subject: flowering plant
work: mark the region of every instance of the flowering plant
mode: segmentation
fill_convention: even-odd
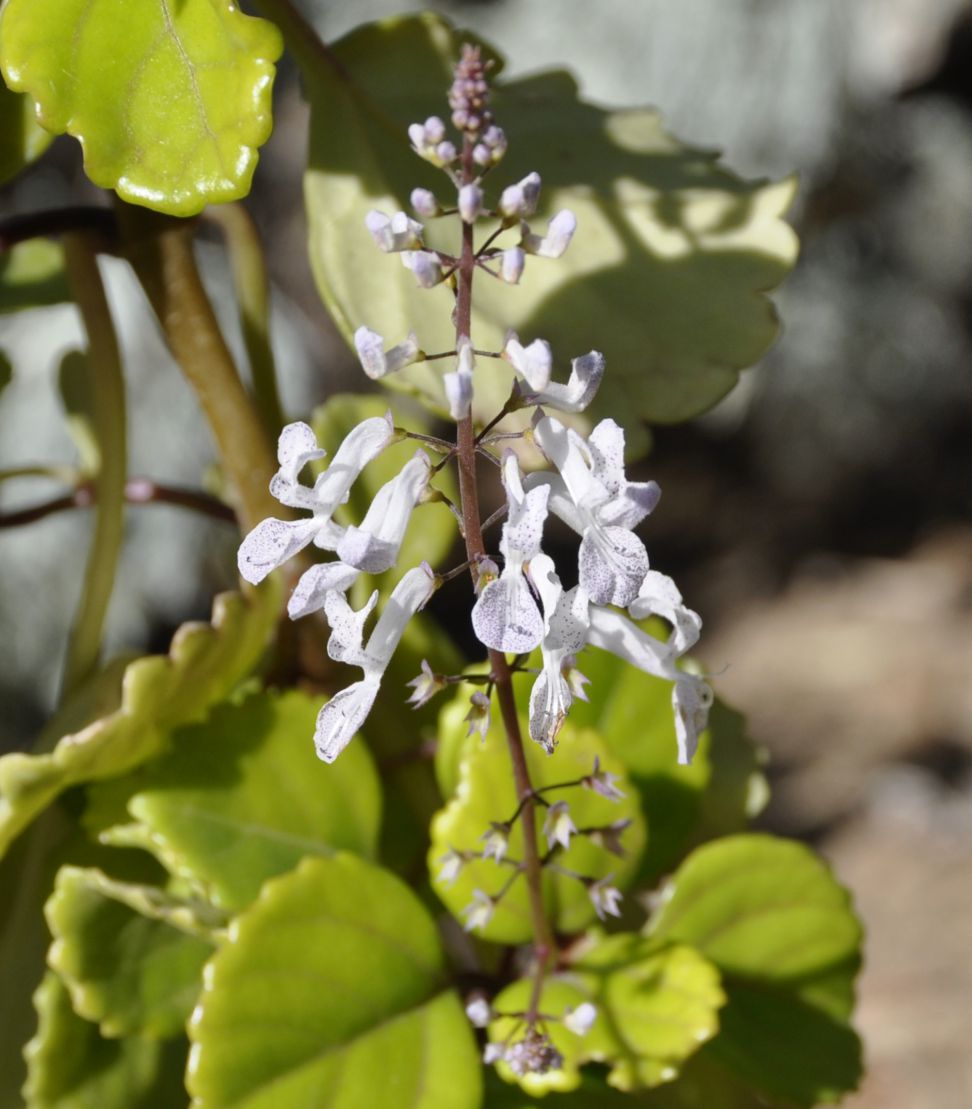
[[[745,829],[766,798],[759,756],[689,653],[703,627],[671,578],[652,567],[639,528],[659,504],[659,485],[636,474],[612,398],[637,389],[609,349],[578,354],[563,373],[553,349],[596,322],[561,309],[548,333],[513,304],[543,286],[564,296],[564,279],[548,276],[584,250],[585,218],[564,206],[542,220],[551,176],[532,145],[519,142],[544,96],[495,84],[497,56],[429,17],[363,29],[336,51],[320,42],[284,0],[261,4],[273,22],[253,19],[216,0],[193,4],[221,22],[221,48],[249,59],[257,102],[280,48],[277,23],[309,77],[315,111],[328,104],[326,157],[312,152],[307,191],[321,289],[369,380],[418,393],[426,409],[370,396],[332,399],[308,421],[284,422],[267,349],[252,351],[253,389],[242,386],[198,278],[185,228],[125,205],[98,227],[130,262],[209,418],[243,527],[237,562],[244,592],[219,598],[212,626],[182,628],[168,657],[98,672],[105,594],[80,610],[69,651],[64,720],[54,749],[0,759],[0,850],[27,833],[3,863],[16,900],[3,921],[4,973],[16,1021],[36,1009],[23,1089],[28,1105],[197,1105],[522,1105],[552,1093],[565,1104],[806,1105],[837,1097],[856,1082],[860,1049],[848,1019],[861,934],[845,893],[807,848]],[[91,177],[137,203],[182,216],[249,186],[247,173],[205,174],[210,144],[250,150],[262,141],[248,107],[248,128],[203,131],[184,172],[108,142],[84,111],[71,117],[86,139]],[[84,79],[84,60],[56,38],[41,47],[23,0],[7,2],[0,58],[10,86],[38,100],[40,122],[54,131]],[[65,248],[67,278],[82,309],[98,395],[121,395],[121,367],[88,227],[77,215]],[[106,416],[94,421],[103,461],[85,481],[101,513],[91,564],[114,568],[127,485],[123,432]],[[448,122],[426,110],[389,130],[375,67],[413,66],[417,82],[451,67]],[[413,213],[375,208],[369,168],[353,161],[370,127],[425,176],[393,183]],[[687,369],[678,402],[653,385],[633,413],[636,446],[645,403],[658,419],[703,409],[719,392],[705,372]],[[448,606],[452,630],[471,629],[476,648],[464,659],[436,619]],[[551,130],[580,105],[561,89],[546,110]],[[192,22],[169,22],[158,41],[175,35],[193,66]],[[224,213],[219,223],[238,258],[241,224]],[[634,282],[657,260],[649,246],[632,256]],[[392,331],[389,305],[404,303],[414,315]],[[188,506],[226,513],[226,505],[200,494]],[[332,245],[317,224],[341,210]],[[64,61],[80,82],[65,88],[55,69]],[[94,41],[84,20],[74,26],[75,43]],[[343,160],[357,165],[351,204]]]

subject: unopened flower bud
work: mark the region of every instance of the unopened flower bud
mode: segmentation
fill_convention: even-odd
[[[479,691],[475,691],[470,698],[470,710],[464,719],[468,724],[467,737],[478,731],[484,741],[490,727],[490,697]]]
[[[514,247],[502,251],[500,258],[499,276],[506,283],[515,285],[519,283],[525,264],[525,253],[521,247]]]
[[[481,594],[484,588],[491,582],[497,579],[500,575],[500,571],[496,562],[488,557],[484,557],[479,560],[476,565],[477,574],[475,587],[475,591],[477,595]]]
[[[446,682],[443,677],[434,673],[426,660],[424,658],[421,663],[421,673],[406,684],[414,690],[405,703],[411,704],[414,709],[418,709],[431,700],[433,696],[446,687]]]
[[[505,1048],[502,1043],[491,1043],[486,1044],[483,1053],[483,1062],[487,1065],[492,1065],[502,1060],[505,1056]]]
[[[438,876],[438,882],[451,886],[459,876],[465,861],[463,855],[451,848],[438,860],[441,866]]]
[[[463,222],[470,224],[474,223],[482,211],[483,197],[483,190],[475,184],[466,184],[460,188],[458,195],[458,209]]]
[[[424,133],[429,143],[438,144],[444,139],[446,132],[445,124],[441,118],[437,116],[429,116],[424,123]]]
[[[565,1012],[563,1019],[564,1026],[576,1035],[583,1036],[587,1034],[593,1025],[597,1015],[597,1008],[591,1002],[584,1002],[573,1009],[568,1008]]]
[[[376,380],[395,372],[416,361],[422,360],[424,356],[419,348],[416,335],[412,331],[403,342],[385,352],[383,336],[361,325],[355,332],[354,342],[362,367],[369,378]]]
[[[439,203],[431,191],[423,188],[416,188],[411,191],[410,200],[411,206],[416,213],[424,218],[433,218],[439,214],[441,210]]]
[[[504,189],[499,202],[499,211],[508,218],[522,218],[530,216],[535,212],[539,197],[541,186],[541,179],[539,173],[531,172],[518,183]]]
[[[442,280],[442,268],[440,260],[434,252],[426,251],[403,250],[400,255],[403,265],[412,271],[419,285],[424,288],[432,288]]]
[[[484,143],[477,143],[474,147],[472,153],[473,161],[478,165],[484,167],[491,165],[493,160],[492,150]]]
[[[462,912],[466,919],[464,926],[465,931],[472,931],[486,926],[492,918],[495,908],[495,902],[490,896],[478,889],[473,889],[473,901],[463,908]]]
[[[411,250],[422,245],[422,234],[423,228],[421,224],[409,218],[405,212],[397,212],[390,218],[378,210],[370,210],[365,219],[366,226],[379,248],[385,253]]]
[[[557,843],[565,849],[569,848],[571,835],[576,834],[577,829],[569,813],[569,805],[565,802],[561,801],[553,804],[548,808],[543,828],[543,833],[547,840],[548,849],[552,849]]]
[[[457,158],[457,151],[455,145],[450,141],[446,141],[438,144],[435,148],[436,165],[445,166],[451,164]]]
[[[449,407],[450,414],[457,422],[466,418],[470,414],[473,395],[473,375],[475,364],[471,343],[466,339],[459,343],[457,367],[456,371],[444,374],[443,383]]]
[[[497,862],[501,862],[509,847],[510,826],[506,823],[492,822],[489,829],[481,838],[485,842],[482,854],[483,858],[494,858]]]
[[[487,1027],[492,1017],[492,1012],[488,1001],[481,995],[470,1000],[465,1007],[465,1013],[470,1022],[474,1027],[481,1028]]]
[[[521,245],[526,252],[552,259],[560,258],[565,252],[569,245],[577,226],[575,214],[565,209],[556,214],[549,224],[546,235],[540,236],[531,232],[527,224],[522,225]]]
[[[608,915],[619,917],[621,916],[620,904],[622,896],[619,890],[609,884],[614,874],[609,874],[603,878],[588,883],[588,894],[599,918],[604,921]]]
[[[621,842],[621,835],[633,822],[629,819],[622,819],[604,827],[592,829],[586,833],[589,840],[597,846],[619,857],[624,857],[625,850]]]
[[[622,800],[625,796],[614,784],[620,777],[610,772],[602,770],[600,766],[599,758],[595,757],[593,772],[582,779],[581,785],[612,801]]]

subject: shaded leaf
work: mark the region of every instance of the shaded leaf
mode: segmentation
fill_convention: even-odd
[[[583,101],[570,74],[550,72],[496,85],[495,115],[509,136],[510,152],[487,182],[487,203],[495,203],[495,191],[537,169],[544,183],[537,226],[564,205],[576,212],[580,228],[570,251],[558,262],[530,259],[518,289],[479,276],[475,290],[472,333],[476,347],[499,350],[508,327],[528,340],[540,335],[551,340],[561,366],[592,347],[605,351],[608,369],[593,415],[626,412],[663,423],[687,418],[711,406],[735,384],[739,370],[760,358],[777,334],[776,312],[764,294],[782,280],[796,259],[796,237],[781,218],[793,197],[794,183],[741,180],[719,165],[715,154],[684,146],[665,132],[655,110],[608,111]],[[361,323],[397,342],[413,327],[427,352],[451,348],[450,296],[444,289],[422,290],[397,260],[379,256],[363,224],[367,210],[403,208],[414,185],[434,189],[446,205],[453,203],[446,179],[410,153],[406,127],[433,114],[447,116],[445,96],[460,43],[474,36],[453,31],[441,17],[427,13],[358,28],[333,47],[345,70],[320,65],[303,73],[312,106],[310,161],[305,181],[312,263],[321,295],[348,340]],[[387,379],[390,385],[413,387],[443,408],[442,363],[421,363]],[[502,362],[481,375],[476,402],[481,416],[492,417],[509,393],[510,376]],[[497,241],[500,246],[516,244],[515,230]],[[433,246],[455,250],[456,244],[433,239]]]
[[[12,378],[12,366],[7,354],[0,350],[0,393],[8,385]]]
[[[279,600],[278,586],[270,581],[245,595],[228,593],[219,595],[214,602],[212,625],[197,623],[184,624],[175,635],[168,655],[143,657],[127,667],[123,681],[122,704],[115,712],[62,739],[51,753],[39,755],[13,753],[0,758],[0,855],[15,836],[59,794],[72,785],[117,776],[162,751],[167,735],[175,726],[202,718],[210,706],[227,697],[234,687],[256,666],[275,625]]]
[[[45,151],[54,137],[37,123],[35,105],[29,96],[13,92],[0,83],[0,182],[5,182],[16,175]]]
[[[28,308],[47,306],[65,302],[71,299],[65,275],[63,253],[60,243],[44,239],[34,239],[18,244],[0,256],[0,314],[15,312]]]
[[[0,65],[9,86],[36,99],[39,120],[49,132],[72,134],[82,142],[87,175],[99,186],[116,189],[125,200],[176,215],[194,215],[208,203],[227,201],[247,195],[259,148],[268,138],[272,127],[271,94],[275,62],[282,49],[281,38],[274,24],[242,14],[232,0],[144,0],[136,5],[124,0],[8,0],[0,17]]]
[[[327,767],[317,759],[313,746],[314,726],[322,701],[294,690],[283,694],[255,693],[238,704],[219,705],[205,722],[173,733],[169,752],[128,777],[94,788],[86,824],[99,828],[127,802],[127,810],[136,825],[135,835],[175,874],[189,875],[217,905],[234,910],[250,903],[266,879],[293,868],[304,856],[344,849],[371,856],[376,851],[381,809],[380,783],[366,746],[353,742],[336,763]],[[123,839],[131,843],[131,830],[125,829]],[[113,840],[111,829],[101,836]]]
[[[96,869],[62,867],[44,911],[54,940],[48,960],[69,991],[75,1012],[98,1025],[103,1036],[113,1038],[137,1034],[155,1039],[175,1036],[183,1030],[201,989],[201,969],[213,951],[221,922],[209,906],[180,901],[158,888],[116,881]]]
[[[722,1030],[709,1051],[768,1096],[807,1107],[835,1099],[856,1086],[861,1071],[860,1044],[848,1021],[853,1004],[853,982],[860,963],[861,927],[852,910],[848,893],[836,882],[823,862],[803,845],[763,835],[740,835],[719,840],[694,851],[673,877],[669,896],[648,929],[654,938],[693,944],[720,968],[729,1000],[722,1016]]]
[[[209,964],[202,1000],[189,1029],[193,1047],[187,1083],[200,1109],[328,1104],[336,1109],[353,1109],[365,1105],[391,1105],[405,1109],[472,1108],[480,1104],[481,1069],[473,1035],[457,995],[443,991],[445,968],[434,923],[407,887],[394,876],[351,855],[339,855],[329,859],[305,859],[297,869],[266,884],[256,902],[234,922],[229,939]]]
[[[432,821],[429,866],[436,893],[454,916],[463,921],[462,910],[473,902],[475,889],[494,897],[514,872],[509,862],[478,858],[468,861],[451,886],[440,879],[441,859],[450,851],[482,853],[484,836],[492,822],[509,821],[518,805],[502,723],[495,719],[485,741],[480,742],[478,734],[463,742],[458,783],[453,797]],[[637,795],[620,764],[592,731],[578,731],[567,724],[561,732],[559,748],[550,756],[528,738],[524,741],[527,764],[535,790],[575,781],[590,773],[597,757],[605,770],[618,774],[624,800],[615,802],[577,785],[544,793],[545,801],[566,801],[577,828],[604,826],[627,818],[633,822],[621,837],[626,856],[619,858],[580,835],[571,838],[569,849],[557,853],[556,864],[593,880],[613,875],[611,884],[623,889],[629,884],[645,844],[647,834]],[[557,932],[576,933],[595,918],[595,910],[585,886],[574,877],[544,870],[544,900]],[[520,875],[498,904],[491,921],[475,933],[494,942],[523,943],[532,936],[527,889]],[[522,821],[517,821],[510,835],[507,859],[522,860]],[[469,697],[458,695],[451,726],[462,735],[466,730],[461,718]],[[539,837],[545,811],[539,806],[535,817]],[[542,851],[547,843],[540,837]]]
[[[153,1109],[184,1104],[186,1099],[182,1078],[187,1046],[184,1037],[159,1041],[134,1036],[123,1039],[102,1039],[97,1026],[82,1019],[73,1010],[68,992],[55,973],[49,972],[34,997],[40,1021],[38,1031],[27,1047],[28,1077],[24,1092],[27,1109]]]

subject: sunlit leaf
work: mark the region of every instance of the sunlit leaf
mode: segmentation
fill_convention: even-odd
[[[281,38],[274,24],[242,14],[232,0],[140,0],[8,0],[0,17],[0,62],[7,85],[36,99],[41,124],[51,133],[69,132],[82,142],[88,176],[99,186],[116,189],[125,200],[177,215],[193,215],[208,203],[232,200],[247,194],[257,159],[257,149],[268,139],[272,124],[270,101],[275,62],[282,50]]]
[[[307,859],[291,873],[267,883],[256,902],[236,920],[228,941],[209,963],[201,1004],[189,1028],[193,1046],[187,1083],[200,1109],[278,1109],[282,1106],[324,1105],[339,1109],[386,1105],[402,1109],[474,1109],[480,1104],[481,1068],[473,1035],[457,995],[445,989],[445,967],[434,923],[405,884],[390,874],[349,854],[327,859]]]
[[[168,733],[176,726],[202,718],[210,706],[226,698],[232,690],[256,665],[275,625],[279,601],[278,586],[270,581],[246,595],[222,594],[215,600],[212,625],[197,623],[185,624],[175,635],[168,656],[148,656],[129,665],[124,675],[121,705],[115,712],[62,739],[51,753],[39,755],[13,753],[0,758],[0,852],[46,806],[69,786],[119,775],[162,751]]]
[[[182,1031],[200,992],[202,967],[213,951],[220,921],[209,906],[180,901],[158,888],[116,881],[95,868],[63,867],[44,911],[54,940],[48,960],[69,990],[75,1012],[98,1025],[103,1036],[114,1038],[136,1034],[156,1038],[173,1037]]]
[[[53,137],[49,132],[37,124],[34,101],[28,96],[13,92],[0,82],[0,182],[4,182],[13,177],[42,154],[48,147]]]
[[[581,1083],[580,1065],[593,1060],[610,1064],[607,1080],[611,1087],[627,1091],[654,1086],[673,1080],[681,1066],[718,1029],[718,1011],[724,1000],[716,968],[696,951],[686,946],[658,946],[640,936],[622,934],[595,940],[567,973],[547,979],[541,997],[539,1010],[555,1019],[587,1000],[597,1006],[597,1018],[587,1035],[577,1036],[556,1019],[546,1021],[546,1030],[564,1058],[564,1067],[544,1075],[530,1075],[518,1079],[504,1062],[498,1068],[502,1076],[535,1094],[576,1089]],[[528,1006],[532,982],[524,978],[500,993],[493,1003],[496,1012],[523,1012]],[[490,1024],[489,1039],[501,1043],[523,1031],[516,1018],[503,1017]]]
[[[281,695],[257,693],[236,704],[218,706],[205,722],[173,733],[168,753],[127,777],[94,788],[87,823],[96,827],[104,823],[101,812],[117,812],[119,795],[150,848],[172,873],[189,875],[216,904],[233,910],[251,902],[266,879],[291,869],[307,854],[330,854],[340,848],[371,856],[377,845],[381,801],[379,781],[366,745],[355,741],[331,767],[319,762],[313,748],[314,726],[322,701],[293,690]]]
[[[570,359],[595,347],[606,353],[608,370],[593,412],[666,422],[685,419],[712,405],[735,384],[739,370],[760,358],[777,334],[776,314],[765,294],[782,280],[795,261],[796,237],[781,218],[793,198],[794,182],[743,181],[722,167],[713,153],[684,146],[666,132],[653,109],[607,110],[581,100],[574,79],[563,71],[497,83],[494,113],[510,139],[509,154],[487,181],[487,202],[495,202],[497,190],[537,169],[545,182],[537,225],[565,205],[577,214],[579,226],[573,245],[561,261],[529,260],[521,285],[513,289],[480,274],[475,284],[472,334],[476,347],[499,350],[508,327],[530,340],[539,334],[552,342],[563,374]],[[343,69],[320,64],[303,72],[312,108],[310,161],[305,182],[312,262],[321,294],[346,338],[362,323],[397,342],[414,328],[425,351],[447,350],[454,342],[447,289],[421,290],[396,258],[379,255],[363,223],[368,209],[403,209],[414,185],[434,189],[446,205],[454,203],[447,179],[411,154],[405,128],[433,114],[447,116],[445,95],[464,34],[455,32],[440,17],[427,13],[358,28],[334,47]],[[502,362],[481,373],[476,402],[482,416],[491,417],[508,394],[510,380]],[[442,363],[420,363],[387,380],[419,389],[442,408]],[[497,245],[514,245],[516,232],[509,232]],[[436,237],[434,246],[456,250]]]
[[[50,971],[35,994],[35,1002],[39,1017],[39,1031],[27,1046],[28,1078],[24,1093],[27,1109],[147,1109],[185,1104],[186,1098],[182,1079],[187,1047],[184,1037],[158,1041],[145,1038],[104,1039],[96,1026],[75,1014],[67,990],[56,975]]]
[[[852,910],[848,893],[836,882],[823,862],[803,845],[762,835],[740,835],[719,840],[693,852],[672,879],[671,893],[650,925],[651,937],[692,944],[720,969],[729,1001],[721,1017],[722,1030],[710,1049],[714,1057],[771,1097],[806,1107],[836,1099],[857,1085],[861,1070],[860,1043],[848,1021],[853,1004],[853,982],[860,963],[861,927]]]
[[[502,723],[495,720],[484,743],[476,735],[464,742],[456,793],[432,822],[429,864],[436,893],[454,916],[463,921],[463,910],[474,902],[475,889],[494,897],[515,872],[509,861],[475,858],[467,862],[452,885],[441,879],[441,860],[449,851],[482,853],[484,836],[493,822],[507,822],[517,809],[517,797]],[[592,731],[578,731],[567,724],[562,731],[556,753],[548,755],[527,737],[525,749],[530,778],[536,790],[564,783],[575,783],[592,771],[596,757],[603,768],[619,775],[618,786],[626,797],[616,802],[575,784],[543,793],[545,801],[566,801],[577,828],[602,827],[627,818],[633,823],[622,833],[623,859],[607,851],[584,836],[572,836],[568,850],[557,852],[557,866],[594,880],[612,876],[610,884],[623,889],[630,881],[645,845],[647,833],[636,793],[622,767]],[[544,900],[556,930],[566,933],[578,932],[595,918],[595,909],[583,883],[556,871],[544,870]],[[476,934],[495,942],[520,943],[532,937],[527,889],[521,875],[499,901],[491,921]],[[522,828],[519,819],[511,830],[507,860],[522,861]],[[458,698],[452,724],[462,735],[462,698]],[[539,835],[545,816],[541,806],[535,817]]]

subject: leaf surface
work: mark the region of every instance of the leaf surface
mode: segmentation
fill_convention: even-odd
[[[0,183],[9,180],[44,153],[54,137],[37,123],[34,103],[30,97],[12,91],[0,82]]]

